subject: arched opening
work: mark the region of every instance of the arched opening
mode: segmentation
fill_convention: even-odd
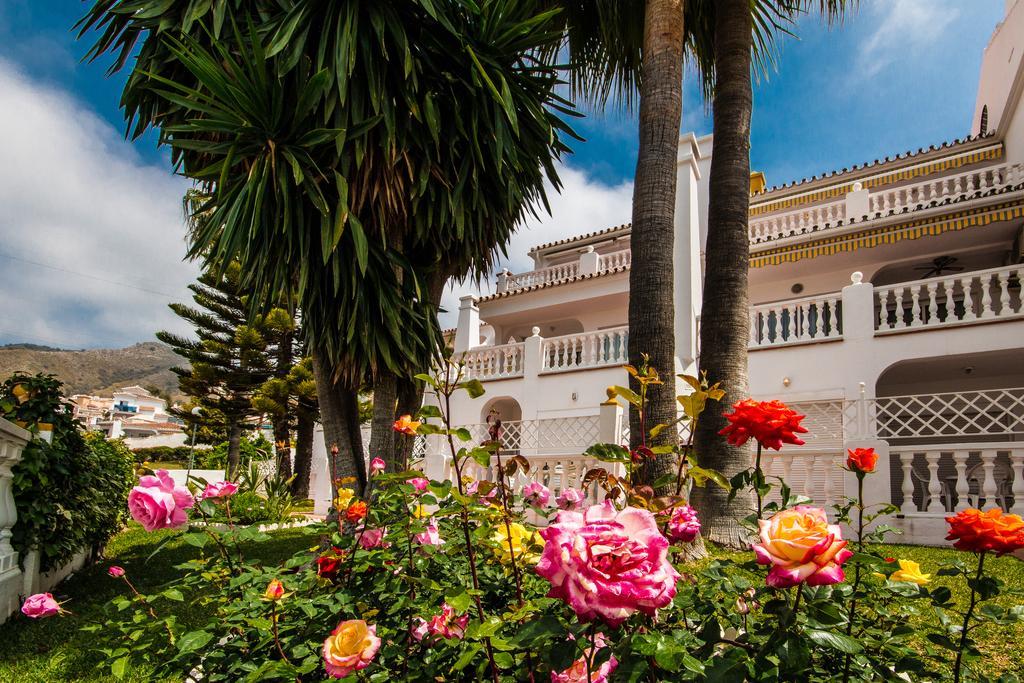
[[[506,396],[504,397],[496,397],[491,399],[485,403],[481,411],[480,418],[480,423],[486,423],[488,415],[493,411],[497,414],[497,417],[505,423],[510,422],[519,422],[522,418],[522,410],[520,405],[516,399]]]
[[[1024,365],[1020,361],[1019,350],[1008,349],[997,351],[914,359],[897,362],[881,373],[876,383],[876,396],[881,397],[975,391],[1024,387]]]
[[[503,452],[513,455],[519,454],[522,444],[522,408],[516,399],[507,397],[496,397],[486,402],[481,411],[481,422],[485,425],[486,439],[493,441],[499,441]]]

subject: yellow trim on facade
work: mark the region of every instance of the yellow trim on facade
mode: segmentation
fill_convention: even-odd
[[[914,178],[940,171],[957,168],[981,161],[1001,158],[1003,153],[1002,145],[998,144],[963,156],[942,159],[926,165],[901,170],[860,181],[865,189]],[[767,204],[750,207],[749,216],[753,217],[797,205],[814,203],[821,200],[843,195],[852,190],[853,183],[858,181],[849,182],[812,193]]]
[[[870,248],[883,244],[888,244],[930,236],[1024,216],[1024,206],[1019,203],[1009,203],[998,206],[977,209],[936,218],[929,218],[873,229],[857,234],[843,235],[825,239],[810,244],[785,247],[763,252],[751,258],[749,267],[754,268],[796,261],[814,257],[852,251],[862,248]]]

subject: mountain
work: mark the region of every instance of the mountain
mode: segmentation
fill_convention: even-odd
[[[131,385],[154,387],[176,398],[180,397],[176,375],[170,371],[170,367],[183,365],[184,361],[167,346],[158,342],[144,342],[120,349],[62,350],[27,344],[12,344],[0,347],[0,380],[17,371],[52,373],[65,383],[66,396],[81,393],[108,395],[116,388]]]

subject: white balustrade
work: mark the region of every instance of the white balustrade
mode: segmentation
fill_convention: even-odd
[[[1006,511],[1018,512],[1024,510],[1024,443],[1016,442],[968,444],[969,443],[892,447],[890,456],[897,459],[901,475],[899,504],[903,514],[928,513],[934,515],[946,514],[971,507],[988,509],[996,506]]]
[[[962,172],[899,186],[888,186],[869,195],[869,214],[872,218],[878,214],[883,216],[917,210],[967,197],[976,193],[983,193],[1020,183],[1024,175],[1022,164],[1002,164]]]
[[[464,367],[463,372],[463,378],[468,379],[488,380],[523,376],[523,343],[515,343],[497,346],[479,347],[471,350],[463,354],[460,360]]]
[[[877,287],[874,291],[876,313],[875,328],[879,333],[930,328],[1024,317],[1020,284],[1024,266],[1014,265]]]
[[[544,339],[541,348],[541,372],[556,372],[625,364],[628,360],[628,326],[560,336]]]
[[[573,262],[551,266],[527,272],[507,275],[505,291],[509,291],[566,280],[577,276],[579,272],[579,264],[577,260]]]
[[[865,400],[865,408],[871,423],[867,429],[879,438],[889,440],[902,440],[949,437],[1024,438],[1024,388],[1000,389],[892,396]]]
[[[1024,180],[1024,164],[999,164],[902,185],[886,184],[869,193],[867,197],[867,221],[927,208],[996,191],[1019,184]],[[866,222],[863,215],[848,215],[847,199],[843,197],[826,203],[799,206],[771,214],[754,217],[749,220],[749,243],[754,245],[834,228],[855,221]]]
[[[841,297],[840,293],[832,293],[754,306],[750,310],[750,332],[749,349],[754,349],[787,344],[817,342],[842,338]]]
[[[627,249],[623,250],[604,254],[598,256],[598,272],[604,272],[619,268],[628,268],[631,264],[631,250]]]
[[[822,450],[814,451],[801,448],[794,448],[778,453],[771,452],[762,458],[762,466],[773,488],[767,500],[778,502],[780,498],[779,479],[785,481],[794,495],[806,496],[819,506],[830,509],[833,504],[839,503],[845,494],[842,466],[845,460],[841,450]]]
[[[846,214],[845,198],[840,200],[813,206],[806,206],[781,213],[750,219],[748,228],[750,244],[757,244],[786,237],[795,236],[817,231],[824,228],[836,226],[845,220]]]
[[[12,529],[18,519],[13,496],[12,468],[21,460],[22,450],[32,437],[29,432],[0,417],[0,624],[18,608],[22,584],[22,574],[18,560],[18,554],[11,545]]]

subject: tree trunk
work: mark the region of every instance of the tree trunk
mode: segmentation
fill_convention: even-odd
[[[309,498],[309,485],[311,472],[314,431],[314,419],[312,410],[305,410],[300,407],[297,411],[297,420],[294,468],[295,478],[292,485],[293,495],[299,499]]]
[[[366,477],[361,435],[359,429],[357,388],[344,385],[337,381],[331,365],[321,358],[319,354],[313,354],[313,365],[325,442],[329,460],[329,469],[332,479],[332,500],[336,492],[338,479],[352,478],[351,486],[359,496],[364,494]],[[335,457],[330,455],[334,446],[339,450]]]
[[[226,470],[228,480],[235,480],[238,474],[239,468],[240,454],[241,426],[237,419],[230,419],[227,425],[228,439],[227,466]]]
[[[384,370],[374,383],[373,392],[373,415],[371,423],[371,433],[369,454],[371,458],[378,457],[384,460],[387,466],[387,471],[394,472],[400,471],[401,464],[397,457],[397,436],[393,429],[393,425],[396,419],[397,390],[399,379],[394,373]]]
[[[277,461],[277,470],[280,477],[286,479],[292,476],[290,429],[293,417],[290,400],[285,399],[285,413],[273,417],[273,428]],[[292,368],[294,360],[293,348],[294,344],[294,333],[291,329],[281,333],[278,339],[278,344],[275,368],[275,375],[278,379],[285,380]]]
[[[664,379],[665,385],[651,387],[647,409],[646,429],[675,420],[677,413],[674,388],[675,360],[673,273],[674,213],[677,175],[676,165],[682,105],[683,29],[683,0],[646,0],[639,119],[639,149],[633,196],[629,312],[629,361],[635,367],[641,366],[643,353]],[[643,480],[651,481],[672,469],[671,457],[658,457],[645,468]],[[636,411],[630,410],[630,441],[633,448],[643,443],[643,436]],[[678,438],[676,429],[665,429],[656,440],[657,444],[676,443]],[[638,391],[638,384],[633,380],[632,388]]]
[[[409,378],[399,378],[397,394],[397,415],[414,415],[422,407],[425,386],[423,382]],[[404,437],[397,440],[396,449],[396,461],[411,466],[414,444],[414,438]]]
[[[749,0],[719,0],[714,26],[716,77],[713,106],[714,148],[711,167],[706,260],[700,335],[700,366],[711,382],[721,382],[726,394],[720,403],[709,405],[700,418],[695,441],[700,465],[718,470],[728,478],[752,465],[749,446],[731,447],[717,432],[727,423],[722,416],[728,406],[748,394],[747,358],[749,333],[749,304],[747,288],[749,260],[748,223],[749,195],[749,138],[752,103],[751,78],[752,19]],[[737,522],[752,511],[751,494],[742,492],[729,502],[727,493],[714,485],[696,489],[692,500],[698,510],[705,535],[712,540],[734,547],[746,544],[746,531]]]

